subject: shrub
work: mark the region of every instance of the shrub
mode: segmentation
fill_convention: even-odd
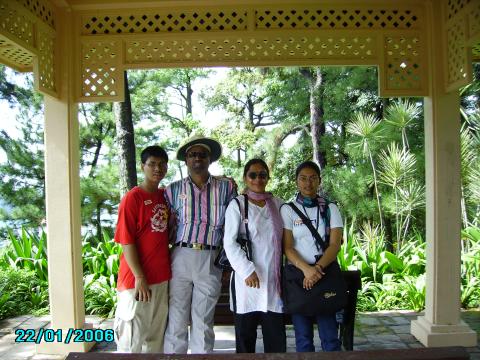
[[[48,310],[48,288],[47,283],[39,279],[34,271],[29,271],[13,269],[7,269],[4,271],[0,272],[0,319],[18,315],[36,312],[42,313]]]

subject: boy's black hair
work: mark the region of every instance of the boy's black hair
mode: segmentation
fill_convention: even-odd
[[[168,161],[168,155],[165,150],[161,147],[157,145],[152,145],[154,146],[149,146],[142,150],[140,157],[142,162],[140,163],[145,164],[149,157],[158,157],[164,159],[167,163]]]

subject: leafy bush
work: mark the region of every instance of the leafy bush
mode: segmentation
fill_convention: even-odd
[[[8,229],[8,238],[12,244],[2,255],[1,260],[14,269],[22,269],[34,271],[40,280],[44,281],[48,281],[47,250],[47,242],[45,233],[42,229],[40,236],[28,231],[22,227],[20,236],[16,236],[11,229]]]
[[[480,228],[470,227],[462,231],[462,237],[464,246],[464,250],[462,256],[461,283],[461,305],[466,308],[480,306]]]
[[[115,275],[112,275],[108,278],[104,276],[100,276],[99,278],[94,280],[94,275],[87,275],[85,278],[85,302],[86,312],[89,314],[96,315],[108,318],[113,317],[117,303]]]
[[[84,240],[83,245],[84,286],[85,292],[85,299],[86,313],[93,314],[105,317],[113,317],[117,301],[116,290],[116,279],[119,267],[119,260],[121,252],[121,246],[113,241],[105,231],[103,234],[103,241],[90,241],[93,239]]]
[[[33,312],[40,313],[48,311],[48,288],[47,283],[39,279],[34,271],[30,271],[15,269],[7,269],[4,271],[0,272],[0,319],[22,314],[32,313]]]

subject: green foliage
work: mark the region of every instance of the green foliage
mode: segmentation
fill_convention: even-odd
[[[474,307],[480,305],[480,228],[476,227],[470,227],[462,231],[462,235],[464,246],[464,250],[462,254],[462,260],[461,283],[462,288],[461,295],[461,302],[463,307]]]
[[[30,232],[23,228],[22,228],[19,236],[15,235],[12,230],[8,229],[8,239],[11,243],[11,245],[2,255],[2,259],[5,264],[9,264],[10,267],[14,269],[22,269],[35,272],[38,278],[42,281],[48,281],[48,274],[46,244],[46,234],[42,231],[39,236]]]
[[[112,239],[107,232],[103,232],[102,241],[93,237],[84,239],[83,244],[84,289],[85,291],[85,304],[87,313],[107,317],[113,317],[117,300],[116,293],[116,278],[119,268],[119,259],[121,252],[121,246]]]
[[[94,238],[86,238],[83,242],[82,250],[83,266],[85,275],[93,275],[94,280],[102,276],[109,277],[118,273],[119,264],[119,260],[121,252],[121,246],[112,239],[105,230],[102,237],[104,241],[97,241],[92,245]]]
[[[85,277],[85,302],[86,312],[89,314],[110,318],[114,316],[115,308],[117,303],[116,284],[114,274],[109,277],[101,276],[95,280],[92,279],[96,276],[92,274]]]
[[[40,313],[45,312],[48,302],[48,292],[47,283],[38,279],[35,272],[21,269],[6,268],[0,272],[0,320],[8,317],[35,312]]]
[[[389,309],[409,309],[422,310],[425,304],[425,244],[422,238],[418,235],[409,240],[401,253],[397,255],[385,250],[384,236],[379,226],[374,226],[368,223],[364,223],[360,231],[355,233],[354,222],[346,223],[344,229],[344,235],[345,243],[341,248],[337,258],[342,269],[357,269],[361,271],[363,285],[359,294],[357,308],[362,311],[373,311]]]
[[[42,314],[48,312],[48,300],[46,236],[43,231],[39,237],[22,228],[20,235],[15,235],[12,230],[8,231],[11,244],[2,253],[0,257],[0,308],[0,318],[27,313]],[[82,250],[83,257],[85,301],[87,313],[103,316],[109,316],[113,314],[116,303],[116,278],[119,267],[119,257],[121,253],[121,246],[111,239],[108,232],[104,231],[101,239],[90,236],[84,238]]]

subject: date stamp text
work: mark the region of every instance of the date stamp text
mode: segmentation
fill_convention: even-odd
[[[56,342],[68,344],[72,342],[74,343],[85,342],[114,342],[114,333],[112,329],[75,329],[71,328],[66,331],[62,331],[62,329],[48,329],[40,328],[38,329],[16,329],[15,332],[16,337],[14,342],[21,343],[33,343],[40,344],[42,341],[47,343]]]

